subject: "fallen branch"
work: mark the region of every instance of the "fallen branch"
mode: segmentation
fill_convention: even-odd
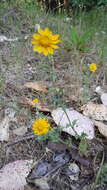
[[[12,142],[7,144],[6,147],[12,146],[26,140],[32,139],[32,138],[36,137],[34,133],[33,135],[26,136],[20,139],[16,139],[16,140]]]

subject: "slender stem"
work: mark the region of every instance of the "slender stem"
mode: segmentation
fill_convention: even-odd
[[[78,136],[78,134],[74,128],[74,125],[72,124],[70,119],[67,113],[65,108],[63,106],[63,111],[64,111],[68,119],[70,125],[74,131],[77,136]]]
[[[102,160],[98,171],[96,175],[96,178],[94,183],[91,188],[91,190],[95,190],[95,189],[100,177],[102,168],[104,161],[104,157],[105,155],[103,151],[103,153]]]

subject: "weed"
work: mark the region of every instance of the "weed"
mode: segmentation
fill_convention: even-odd
[[[82,156],[88,156],[88,145],[86,137],[85,139],[85,134],[84,134],[79,137],[80,141],[78,149],[79,149],[79,154]]]
[[[102,172],[104,168],[104,151],[102,157],[102,158],[99,168],[96,173],[95,180],[95,181],[92,185],[91,189],[94,190],[96,189],[96,186],[99,180],[103,177],[104,177],[105,174],[106,176],[106,172],[102,174]],[[105,167],[105,169],[106,169],[106,168]]]
[[[71,30],[71,37],[72,47],[73,47],[77,50],[84,51],[88,50],[87,47],[87,43],[92,35],[91,31],[86,31],[82,33],[77,32],[77,29],[74,27],[72,27]]]
[[[102,166],[101,173],[100,177],[101,183],[107,183],[107,164],[105,162]]]
[[[85,64],[87,65],[83,64],[83,71],[82,69],[83,75],[83,85],[82,83],[83,87],[83,98],[85,102],[86,100],[86,102],[90,100],[91,98],[90,83],[93,77],[94,73],[97,69],[97,67],[96,63],[92,63],[88,64]]]

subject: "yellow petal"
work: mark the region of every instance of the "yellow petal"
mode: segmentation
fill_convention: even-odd
[[[38,29],[38,33],[42,35],[44,35],[44,30],[42,29]]]
[[[49,53],[47,49],[45,48],[44,47],[43,53],[46,57]]]
[[[48,53],[46,49],[47,48],[45,48],[41,46],[40,47],[41,53],[45,53],[44,52],[47,54]]]
[[[48,29],[50,28],[46,28],[44,29],[44,33],[47,37],[48,36],[52,35],[52,32]]]
[[[34,46],[32,47],[33,51],[37,51],[37,46]]]
[[[54,44],[56,44],[60,42],[62,40],[55,40],[51,42]]]
[[[52,48],[50,47],[47,48],[49,54],[53,54],[54,52]]]
[[[58,40],[59,36],[60,35],[55,34],[57,35],[52,35],[52,40]]]
[[[36,33],[35,32],[32,36],[35,40],[39,40],[40,39],[40,35]]]
[[[38,40],[31,40],[31,43],[34,44],[38,44],[39,43]]]
[[[38,103],[40,101],[38,100],[40,99],[36,98],[32,100],[32,103]]]
[[[44,49],[43,48],[42,46],[38,46],[38,52],[42,53]]]
[[[59,47],[59,46],[52,44],[51,47],[55,49],[58,49]]]
[[[41,46],[35,46],[34,45],[33,50],[39,52],[39,53],[43,53],[45,56],[49,54],[48,50],[45,48]]]
[[[41,53],[43,52],[41,51],[43,51],[41,46],[33,46],[33,50],[38,52]]]

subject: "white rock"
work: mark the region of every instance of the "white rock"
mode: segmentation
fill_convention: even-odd
[[[9,125],[10,119],[7,115],[2,121],[0,124],[0,141],[8,141],[9,137]]]
[[[0,42],[6,41],[7,39],[7,37],[5,36],[0,36]]]
[[[17,38],[12,38],[14,39],[8,38],[5,36],[1,35],[0,38],[0,42],[7,41],[17,41],[19,39]]]
[[[73,109],[73,108],[63,110],[65,109],[61,108],[57,108],[57,109],[52,111],[52,116],[56,124],[63,127],[62,131],[64,131],[68,133],[73,136],[79,135],[80,137],[84,132],[87,136],[85,137],[88,139],[93,139],[94,137],[94,125],[93,123],[88,117],[84,116],[78,112]],[[71,123],[72,125],[75,120],[74,126],[71,126]]]
[[[47,181],[49,179],[45,177],[41,177],[43,178],[35,179],[35,185],[37,186],[42,190],[49,190],[50,188]]]
[[[25,185],[27,184],[26,182],[26,178],[31,169],[32,163],[32,159],[31,161],[27,160],[19,160],[8,164],[0,170],[0,190],[24,190]]]
[[[26,126],[22,126],[20,127],[19,127],[13,130],[13,134],[20,136],[26,135],[25,134],[27,131],[27,127]]]
[[[101,96],[101,100],[104,105],[107,106],[107,93],[103,93]]]
[[[78,178],[80,170],[77,164],[73,163],[72,162],[69,166],[69,169],[75,174],[71,175],[70,174],[70,179],[76,181],[78,180]]]
[[[16,113],[13,109],[9,108],[8,108],[6,109],[5,110],[5,116],[1,122],[0,125],[0,141],[8,141],[9,139],[9,125],[10,121],[16,122],[17,120],[15,116],[15,112]]]
[[[97,126],[100,133],[107,138],[107,124],[103,123],[104,122],[94,120],[94,124]]]
[[[96,93],[101,94],[103,93],[103,91],[101,87],[99,86],[97,86],[95,90]]]
[[[40,30],[40,24],[36,24],[35,26],[35,30],[36,32],[39,28]]]
[[[96,91],[100,96],[102,102],[106,107],[107,105],[107,93],[105,93],[105,90],[99,86],[95,89],[95,93]]]
[[[107,121],[107,106],[106,106],[102,104],[95,104],[91,102],[90,102],[85,105],[83,105],[81,109],[83,110],[83,114],[86,116],[90,117],[91,119],[98,120],[102,121],[105,120]]]

